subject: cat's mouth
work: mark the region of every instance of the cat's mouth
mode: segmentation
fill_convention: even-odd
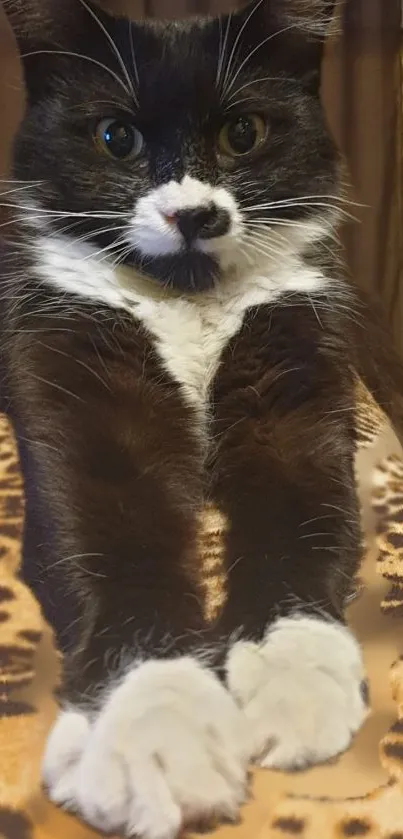
[[[125,258],[125,264],[135,267],[165,286],[184,292],[198,292],[213,288],[220,276],[221,271],[219,262],[214,256],[195,249],[187,249],[176,253],[157,256],[146,256],[134,250]]]

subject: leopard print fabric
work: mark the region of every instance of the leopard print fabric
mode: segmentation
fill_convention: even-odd
[[[55,693],[60,675],[60,661],[52,641],[52,633],[43,621],[39,606],[18,577],[23,516],[22,486],[12,433],[6,420],[0,417],[0,839],[96,839],[96,835],[77,821],[49,804],[40,786],[40,763],[46,737],[57,710]],[[358,836],[372,839],[403,839],[403,657],[393,662],[390,649],[385,649],[386,667],[390,669],[390,688],[395,705],[395,720],[380,744],[380,761],[384,771],[384,783],[375,789],[366,784],[366,765],[357,756],[350,789],[355,789],[355,777],[362,792],[346,799],[346,782],[342,795],[337,798],[337,784],[331,780],[334,767],[317,768],[305,777],[303,793],[300,780],[258,772],[255,779],[254,801],[246,807],[240,827],[222,828],[217,835],[222,839],[276,839],[295,837],[306,839],[339,839]],[[391,589],[377,600],[385,614],[403,614],[403,461],[398,457],[389,457],[377,468],[374,479],[374,507],[378,517],[377,542],[377,571],[391,583]],[[362,449],[371,447],[385,424],[385,419],[363,388],[358,386],[358,404],[359,444]],[[210,511],[205,550],[206,587],[212,579],[211,606],[214,610],[218,576],[215,567],[221,525],[214,511]],[[327,772],[332,795],[318,794]],[[402,636],[400,622],[396,621],[395,637]],[[376,754],[371,754],[372,762],[379,763]],[[358,743],[353,746],[352,754],[360,748]]]

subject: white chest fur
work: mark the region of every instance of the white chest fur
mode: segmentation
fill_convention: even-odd
[[[186,399],[203,414],[206,408],[208,388],[217,370],[222,351],[232,336],[240,329],[245,312],[250,307],[270,302],[284,293],[295,291],[310,293],[320,290],[327,283],[322,274],[301,261],[296,254],[289,254],[281,265],[266,263],[264,274],[261,266],[252,271],[239,273],[234,271],[222,279],[216,289],[194,295],[182,296],[160,287],[155,282],[146,279],[133,270],[125,269],[114,270],[110,265],[97,259],[90,250],[64,237],[44,237],[37,242],[37,272],[41,279],[64,292],[70,292],[116,308],[123,308],[141,321],[154,339],[159,353],[167,370],[182,387]]]
[[[215,300],[200,306],[182,298],[169,301],[143,301],[133,308],[133,312],[149,330],[157,341],[158,350],[168,370],[176,381],[180,383],[187,398],[192,405],[203,412],[206,404],[208,389],[217,369],[222,351],[230,337],[238,331],[242,322],[241,314],[224,303]]]

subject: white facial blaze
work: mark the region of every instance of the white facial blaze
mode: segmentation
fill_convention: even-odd
[[[226,189],[216,187],[186,175],[181,182],[173,181],[151,190],[148,194],[139,200],[131,221],[128,237],[139,252],[146,256],[162,256],[177,253],[183,246],[183,239],[176,226],[166,219],[178,212],[206,206],[213,203],[220,209],[226,210],[229,214],[231,222],[229,232],[218,239],[195,243],[195,248],[200,250],[220,253],[226,246],[234,248],[234,243],[241,233],[242,227],[241,214],[235,200]]]

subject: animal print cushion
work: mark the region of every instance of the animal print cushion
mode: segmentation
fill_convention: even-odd
[[[374,507],[378,517],[378,527],[374,545],[368,549],[362,570],[363,586],[360,595],[351,606],[351,622],[363,644],[371,685],[373,712],[350,751],[334,764],[291,776],[267,772],[255,773],[252,800],[245,808],[240,826],[221,827],[216,834],[219,839],[276,839],[298,837],[305,839],[341,839],[345,837],[367,837],[371,839],[403,839],[403,655],[402,624],[399,615],[403,615],[403,461],[396,456],[385,459],[377,469],[374,478]],[[48,803],[41,789],[39,769],[45,740],[56,711],[55,691],[60,673],[60,661],[53,647],[51,631],[43,622],[38,604],[18,578],[20,539],[23,513],[22,488],[12,434],[6,420],[0,417],[0,839],[96,839],[96,835],[73,818],[59,811]],[[364,391],[359,387],[358,410],[360,447],[372,447],[385,421]]]

